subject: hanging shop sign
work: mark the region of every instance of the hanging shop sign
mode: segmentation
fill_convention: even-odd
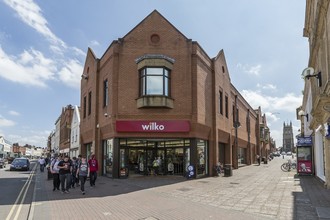
[[[297,142],[297,146],[311,146],[312,144],[312,137],[310,136],[306,136],[308,137],[298,137]]]
[[[121,121],[116,121],[116,131],[119,132],[151,132],[162,133],[181,132],[189,132],[190,130],[190,125],[189,121],[182,120],[164,121],[137,121],[119,120]]]

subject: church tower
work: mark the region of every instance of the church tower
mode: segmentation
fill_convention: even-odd
[[[283,142],[282,151],[288,152],[292,152],[294,148],[293,133],[292,127],[292,123],[290,120],[290,124],[286,125],[284,121],[283,126]]]

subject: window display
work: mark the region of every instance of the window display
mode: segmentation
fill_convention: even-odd
[[[207,157],[207,142],[203,140],[199,140],[197,143],[197,165],[196,172],[197,170],[197,175],[206,175],[207,173],[207,161],[206,163]]]

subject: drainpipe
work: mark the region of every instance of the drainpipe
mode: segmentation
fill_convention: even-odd
[[[237,95],[235,95],[235,116],[234,114],[235,118],[234,122],[235,134],[235,142],[234,146],[235,144],[236,154],[236,158],[237,170],[238,168],[238,155],[239,151],[238,146],[238,130],[239,124],[238,119],[238,115],[237,100]]]

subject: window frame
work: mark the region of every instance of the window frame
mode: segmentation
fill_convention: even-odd
[[[229,108],[228,110],[229,105],[228,107],[229,103],[228,96],[225,96],[225,114],[228,119],[229,115]]]
[[[171,71],[170,69],[165,67],[166,66],[145,66],[139,70],[139,97],[148,96],[162,96],[171,97]],[[150,84],[150,82],[148,82],[148,77],[150,81],[151,76],[152,77],[161,77],[161,85],[162,83],[161,93],[154,93],[148,92],[148,84]],[[148,73],[148,69],[161,69],[162,74],[158,73],[156,74],[154,73]]]
[[[91,104],[92,100],[92,93],[91,90],[88,94],[88,115],[92,115],[91,114],[92,102]]]
[[[87,106],[87,98],[88,97],[84,96],[83,103],[83,109],[84,107],[83,112],[83,118],[86,118]]]
[[[109,91],[108,79],[105,79],[103,82],[103,107],[104,107],[108,106],[109,102],[108,98],[109,99],[108,93]]]
[[[220,89],[219,94],[219,112],[222,116],[223,114],[223,93]]]

